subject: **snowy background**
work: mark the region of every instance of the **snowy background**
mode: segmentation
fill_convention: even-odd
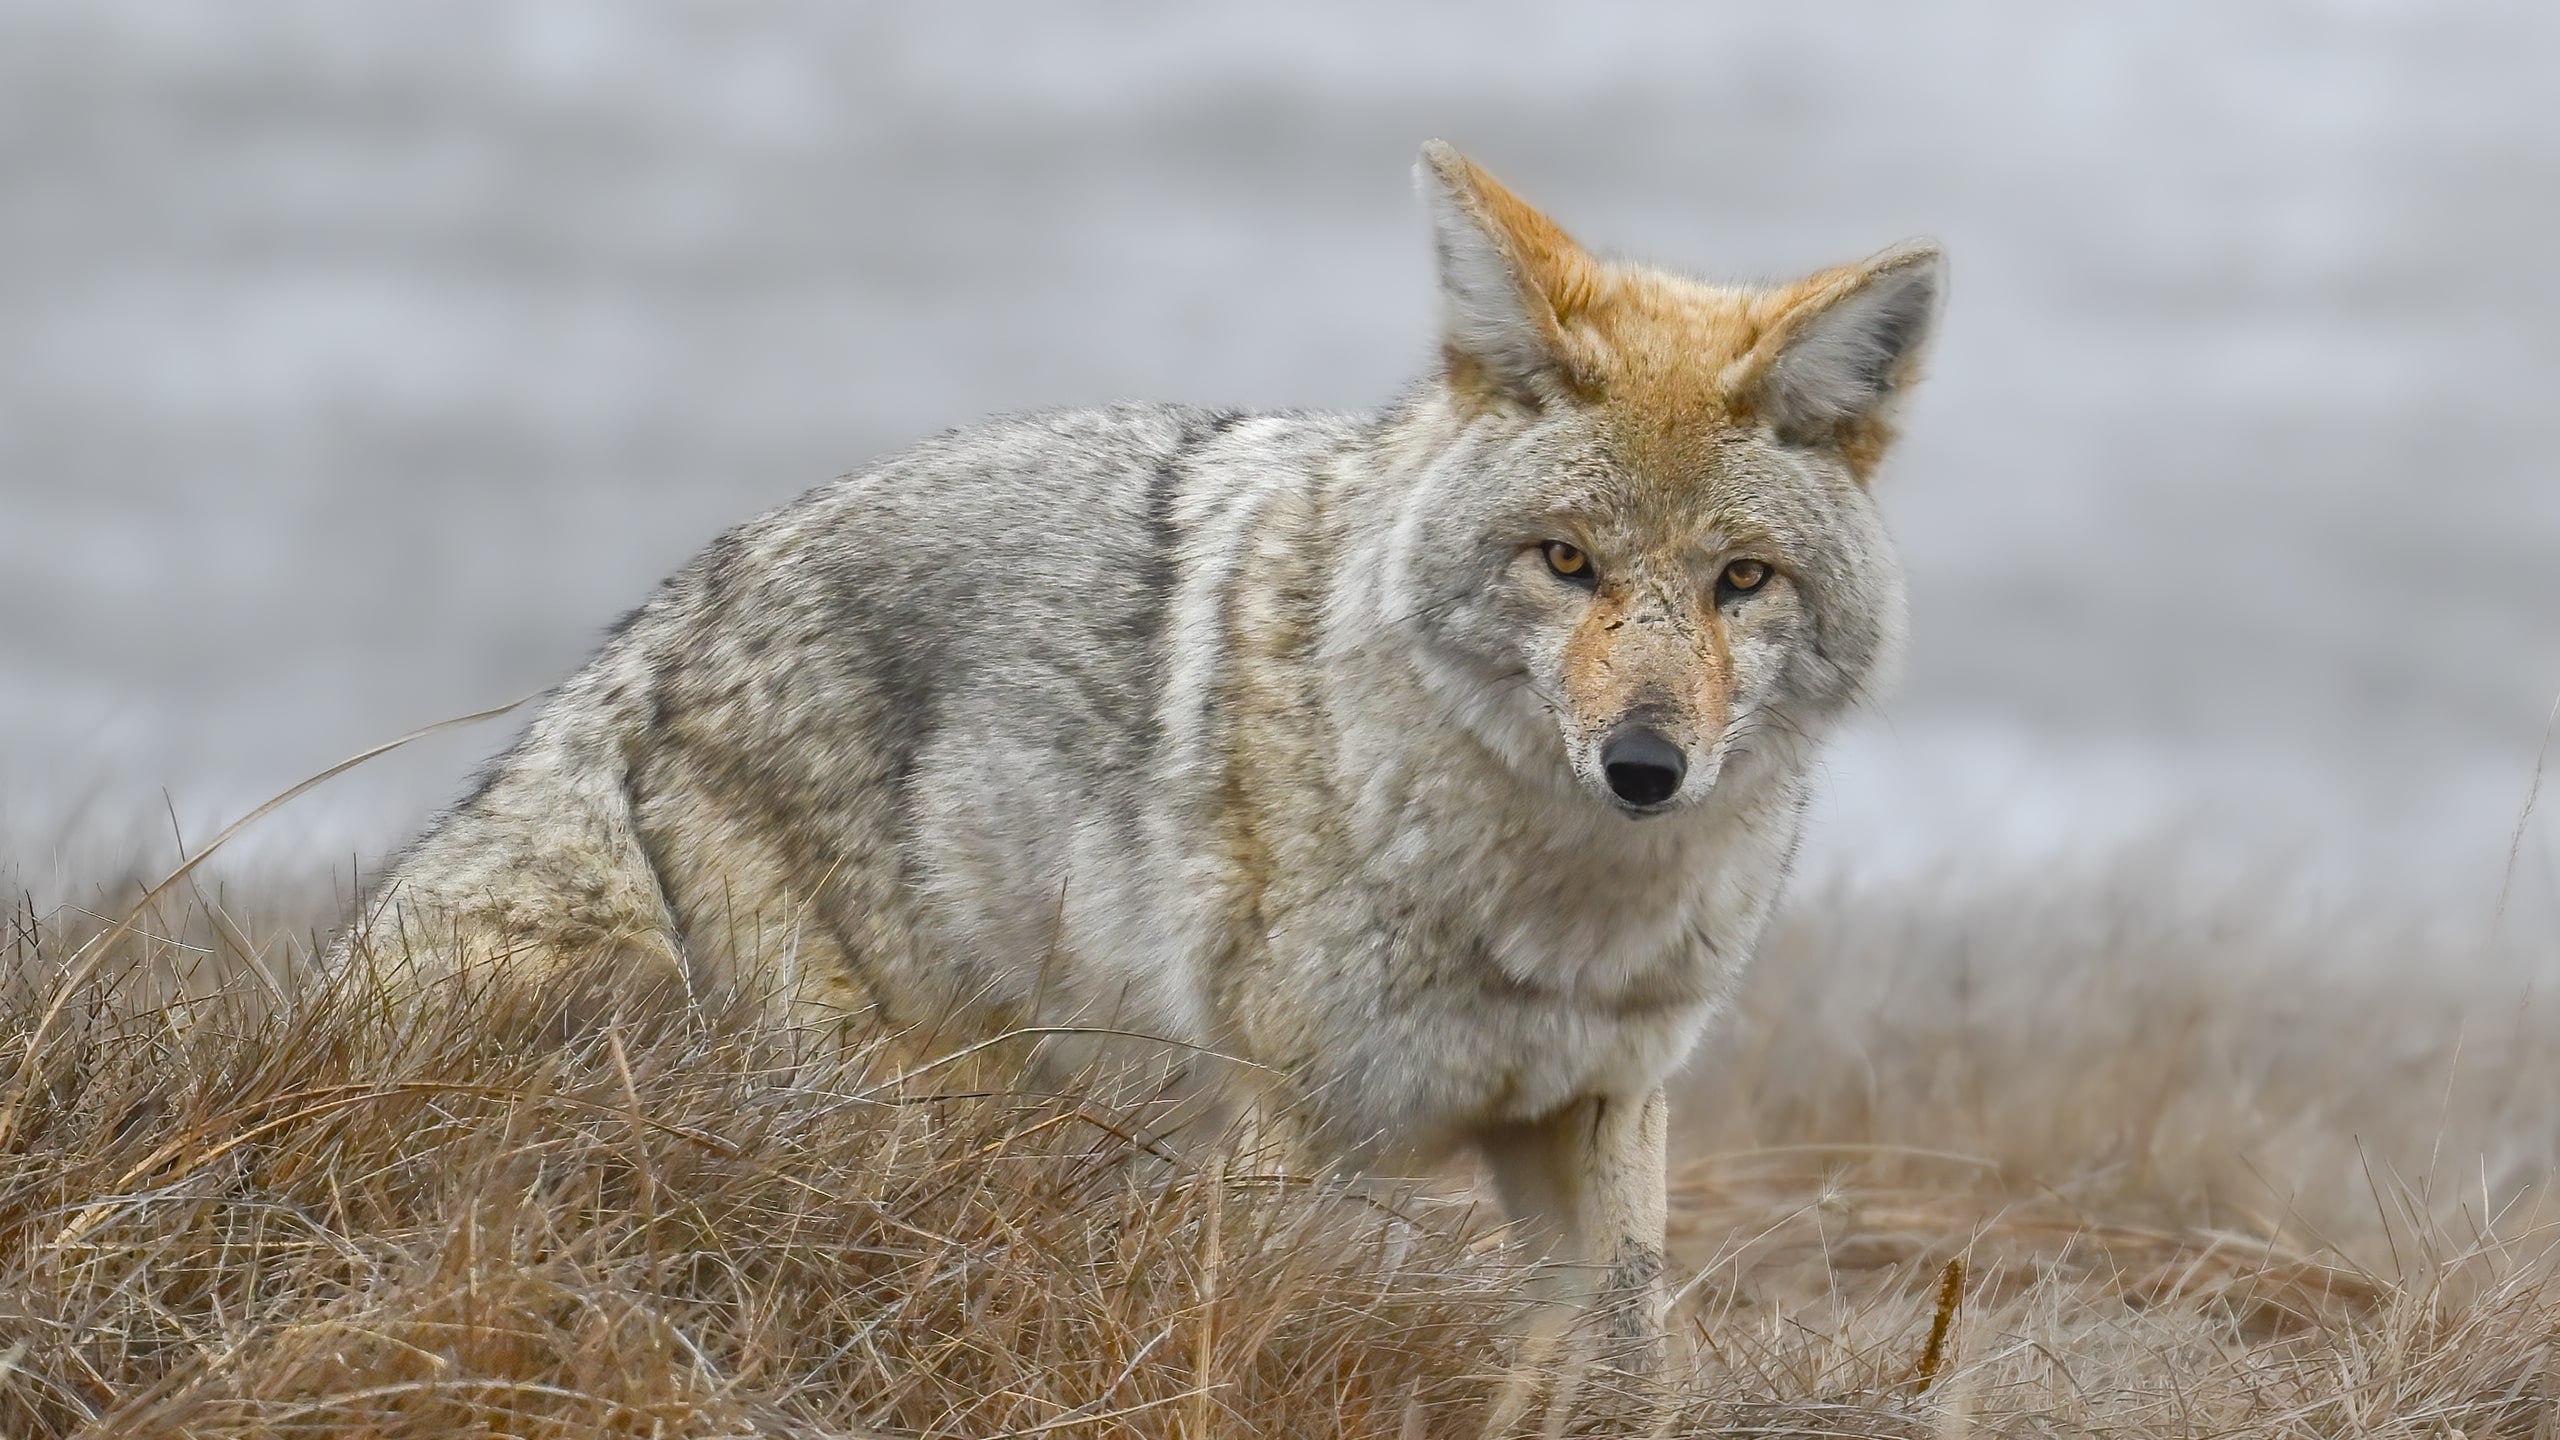
[[[608,621],[720,529],[920,436],[994,411],[1123,398],[1365,409],[1428,362],[1430,265],[1408,169],[1427,136],[1465,148],[1594,246],[1719,275],[1788,275],[1928,233],[1950,249],[1955,287],[1933,373],[1882,484],[1913,578],[1915,643],[1901,696],[1839,750],[1812,863],[1935,875],[2136,841],[2486,923],[2560,678],[2560,481],[2549,453],[2560,366],[2560,8],[2468,0],[2342,3],[1630,5],[966,5],[0,0],[0,850],[38,887],[196,840],[302,776],[419,724],[506,701],[571,670]],[[321,871],[394,845],[507,735],[503,722],[414,747],[295,803],[244,852]],[[2527,828],[2515,907],[2560,917],[2560,824]]]

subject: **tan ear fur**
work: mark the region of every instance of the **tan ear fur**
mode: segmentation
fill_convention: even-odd
[[[1837,446],[1861,475],[1870,470],[1890,440],[1891,403],[1915,377],[1934,322],[1943,287],[1943,258],[1934,244],[1915,240],[1854,264],[1826,270],[1778,291],[1779,316],[1733,371],[1732,391],[1790,442]]]
[[[1447,388],[1460,404],[1515,404],[1538,408],[1567,401],[1602,407],[1630,457],[1668,477],[1694,472],[1719,427],[1765,424],[1787,442],[1835,450],[1863,481],[1890,443],[1893,401],[1914,376],[1935,316],[1943,269],[1936,247],[1918,241],[1775,288],[1719,287],[1648,267],[1596,260],[1554,222],[1445,143],[1424,145],[1417,176],[1434,217],[1443,304],[1442,340]]]
[[[1565,328],[1597,302],[1603,283],[1602,267],[1554,222],[1445,143],[1434,140],[1422,148],[1423,187],[1432,202],[1444,300],[1443,348],[1451,384],[1462,390],[1497,390],[1536,403],[1554,397],[1555,389],[1588,390],[1597,378],[1577,373],[1564,340]]]

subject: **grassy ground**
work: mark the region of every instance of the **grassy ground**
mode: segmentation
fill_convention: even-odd
[[[405,1015],[295,978],[323,906],[164,901],[122,934],[74,908],[23,907],[10,924],[0,1008],[0,1435],[1473,1435],[1519,1359],[1504,1321],[1514,1258],[1462,1175],[1395,1190],[1135,1152],[1144,1114],[974,1088],[955,1068],[901,1075],[878,1053],[812,1055],[769,1027],[630,997],[618,1022],[561,1038],[538,995]],[[2560,1419],[2560,1295],[2549,1286],[2560,1207],[2542,1203],[2560,1140],[2560,1048],[2524,982],[2532,955],[2305,911],[2265,885],[2196,893],[2135,862],[2126,880],[1805,892],[1773,936],[1740,1009],[1675,1096],[1674,1248],[1684,1342],[1669,1425],[1750,1435],[2551,1435]]]

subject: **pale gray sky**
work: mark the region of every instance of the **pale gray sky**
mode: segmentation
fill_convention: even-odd
[[[1429,264],[1407,170],[1422,138],[1459,143],[1596,246],[1728,275],[1797,272],[1926,232],[1950,247],[1955,290],[1935,371],[1884,483],[1914,579],[1916,642],[1903,697],[1843,754],[1835,829],[1915,855],[2172,808],[2200,825],[2365,832],[2387,850],[2502,849],[2560,669],[2560,482],[2544,449],[2560,360],[2560,192],[2560,9],[2468,0],[2061,7],[2034,3],[1541,6],[880,6],[462,0],[0,3],[0,839],[29,857],[63,836],[166,832],[162,793],[198,831],[369,742],[538,687],[572,669],[606,622],[719,529],[916,437],[998,410],[1124,398],[1361,408],[1392,394],[1428,356]],[[505,736],[488,728],[370,770],[302,803],[274,834],[340,855],[388,846]]]

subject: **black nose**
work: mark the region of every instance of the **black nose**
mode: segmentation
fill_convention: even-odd
[[[1664,735],[1649,728],[1632,728],[1615,735],[1603,746],[1602,767],[1611,792],[1630,806],[1653,806],[1668,800],[1678,791],[1686,772],[1685,753]]]

